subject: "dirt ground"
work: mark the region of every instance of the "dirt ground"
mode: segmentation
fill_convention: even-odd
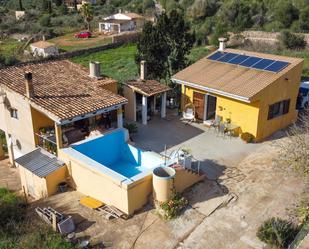
[[[3,160],[0,160],[0,187],[4,187],[9,189],[13,191],[17,191],[21,190],[21,186],[20,179],[18,171],[18,169],[10,166],[8,158],[7,158]]]
[[[264,244],[257,239],[255,234],[260,224],[266,219],[273,216],[288,217],[289,211],[298,201],[306,187],[302,180],[290,172],[285,172],[274,165],[272,160],[277,156],[272,142],[265,142],[243,160],[237,167],[227,165],[222,175],[217,179],[209,180],[207,179],[185,192],[185,196],[189,199],[190,205],[179,218],[171,221],[164,221],[158,217],[152,207],[148,206],[128,220],[121,219],[108,221],[101,217],[93,211],[79,205],[78,200],[82,195],[76,191],[59,194],[39,203],[40,206],[50,206],[73,216],[77,224],[77,236],[81,239],[90,239],[92,244],[102,243],[107,247],[121,249],[140,249],[144,248],[153,249],[161,248],[172,249],[176,248],[181,249],[196,249],[251,248],[265,248]]]

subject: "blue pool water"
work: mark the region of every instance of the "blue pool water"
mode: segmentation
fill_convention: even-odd
[[[125,138],[126,132],[121,129],[99,137],[94,139],[89,140],[72,146],[73,149],[104,166],[128,178],[135,176],[143,172],[150,172],[153,168],[158,166],[163,163],[163,159],[154,153],[152,152],[146,152],[140,149],[126,143]]]

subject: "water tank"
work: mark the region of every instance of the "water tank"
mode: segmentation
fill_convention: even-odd
[[[155,200],[159,201],[160,202],[164,202],[170,199],[174,185],[174,179],[176,174],[175,169],[174,169],[170,167],[158,167],[153,170],[153,192]]]

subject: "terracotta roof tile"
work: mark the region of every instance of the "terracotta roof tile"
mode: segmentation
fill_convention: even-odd
[[[210,60],[206,57],[200,60],[171,77],[176,82],[184,82],[194,84],[211,89],[212,90],[226,93],[232,95],[243,97],[248,99],[252,98],[269,85],[298,64],[302,63],[303,59],[281,56],[251,52],[231,49],[226,49],[226,52],[230,52],[235,53],[275,60],[280,60],[289,62],[290,64],[280,72],[276,73],[249,68]]]
[[[103,88],[106,85],[114,83],[117,81],[107,77],[98,80],[88,77],[88,70],[81,66],[73,63],[67,60],[57,60],[10,67],[0,70],[0,85],[3,85],[25,97],[25,84],[24,73],[29,70],[33,75],[33,84],[35,93],[35,97],[29,100],[33,106],[40,108],[55,117],[60,121],[89,113],[116,105],[128,103],[126,99]]]
[[[162,84],[155,80],[131,80],[133,81],[129,81],[125,84],[134,90],[146,96],[152,96],[159,93],[165,92],[171,90],[169,87],[163,84]]]

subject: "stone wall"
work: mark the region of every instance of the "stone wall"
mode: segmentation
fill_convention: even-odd
[[[253,42],[263,42],[271,44],[274,44],[279,41],[278,40],[280,33],[281,32],[273,32],[255,31],[246,31],[242,32],[242,34],[244,37],[244,38]],[[300,34],[305,36],[304,37],[304,38],[308,45],[309,43],[309,35],[308,33],[306,34]]]

